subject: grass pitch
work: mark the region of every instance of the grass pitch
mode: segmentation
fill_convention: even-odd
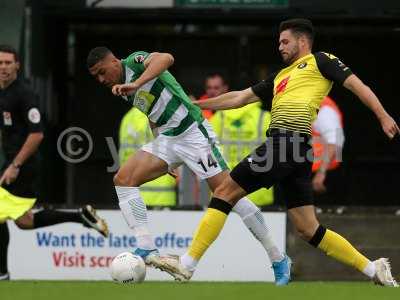
[[[275,299],[284,300],[312,300],[316,299],[327,300],[340,300],[344,299],[357,300],[373,300],[400,299],[400,289],[379,287],[369,283],[345,282],[295,282],[286,287],[277,287],[270,283],[232,283],[193,282],[185,284],[180,284],[172,282],[147,282],[136,285],[122,285],[110,282],[77,282],[71,281],[67,282],[53,281],[12,281],[8,282],[0,282],[0,300],[78,300],[83,299],[88,300],[92,299],[99,300],[123,300],[127,299],[152,300],[203,300],[207,299],[226,300],[242,299],[251,300],[256,299],[271,300]]]

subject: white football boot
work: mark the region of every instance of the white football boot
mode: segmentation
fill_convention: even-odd
[[[172,276],[173,276],[176,281],[185,282],[189,281],[193,275],[193,271],[190,271],[185,268],[180,262],[180,257],[176,255],[167,255],[165,256],[159,256],[157,262],[153,261],[151,265],[156,268],[168,273]]]
[[[376,270],[376,273],[373,279],[374,283],[379,285],[386,286],[397,287],[399,286],[395,279],[393,277],[391,273],[391,268],[389,260],[386,258],[381,258],[379,259],[374,261],[375,266]]]

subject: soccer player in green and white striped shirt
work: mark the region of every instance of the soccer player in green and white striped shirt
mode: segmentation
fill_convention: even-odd
[[[144,113],[148,118],[155,137],[153,141],[143,146],[141,150],[132,155],[120,168],[114,179],[115,188],[119,201],[119,205],[126,221],[134,232],[138,245],[135,254],[142,256],[146,263],[168,272],[161,260],[148,227],[146,207],[139,193],[139,187],[143,184],[161,176],[180,165],[185,164],[201,179],[206,179],[212,192],[228,175],[228,168],[216,145],[216,136],[208,122],[203,119],[200,109],[192,103],[181,86],[167,69],[173,64],[174,59],[170,53],[149,53],[141,51],[135,52],[125,59],[119,60],[107,47],[98,47],[91,50],[87,59],[87,66],[91,74],[101,83],[112,89],[113,94],[121,96],[127,101]],[[275,273],[276,282],[280,284],[287,284],[290,277],[290,263],[273,242],[260,210],[248,198],[242,198],[233,209],[241,218],[250,231],[261,243],[265,249],[273,265],[274,270],[282,270],[282,265],[287,271],[284,279],[280,278],[279,271]],[[196,266],[197,261],[187,261],[186,265]]]

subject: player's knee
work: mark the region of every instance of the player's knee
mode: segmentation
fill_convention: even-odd
[[[32,229],[33,227],[33,216],[32,214],[28,212],[16,220],[15,219],[15,224],[16,224],[18,228],[23,229],[21,230]]]
[[[217,187],[214,192],[214,197],[225,200],[233,206],[237,203],[236,202],[241,198],[236,197],[234,188],[232,186],[230,182],[231,180],[227,179],[229,180],[224,180],[224,182]]]
[[[133,172],[127,172],[124,170],[120,169],[114,177],[113,180],[115,186],[128,186],[126,187],[138,186],[138,182],[135,180],[135,176],[131,173]]]
[[[315,232],[315,230],[313,227],[304,225],[299,225],[301,226],[296,226],[296,230],[300,238],[306,241],[309,241],[313,236]]]
[[[19,229],[24,230],[32,228],[30,227],[26,224],[22,222],[16,221],[15,222],[15,223]]]
[[[218,198],[225,199],[227,196],[227,192],[228,190],[225,183],[223,183],[219,185],[214,191],[214,196]]]
[[[297,229],[297,232],[300,238],[305,241],[309,241],[311,238],[312,237],[308,234],[307,230],[301,229]]]
[[[115,175],[113,179],[114,185],[119,186],[130,186],[130,180],[129,176],[128,176],[119,170],[116,175]]]

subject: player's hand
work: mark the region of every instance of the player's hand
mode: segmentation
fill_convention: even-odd
[[[312,181],[313,188],[315,192],[319,193],[323,193],[326,192],[326,187],[324,183],[326,178],[326,173],[324,172],[317,172],[314,177]]]
[[[205,104],[201,102],[204,102],[204,100],[194,100],[196,101],[193,101],[191,102],[202,109],[203,109],[203,106],[201,106]]]
[[[385,117],[380,120],[381,125],[383,130],[387,136],[391,139],[397,134],[400,134],[400,130],[398,126],[394,120],[390,115],[386,115]]]
[[[133,82],[134,83],[120,84],[114,85],[112,88],[112,93],[117,96],[128,96],[134,94],[139,87]]]
[[[4,172],[0,179],[0,186],[4,183],[6,183],[8,185],[15,181],[17,178],[19,174],[19,168],[18,168],[11,164]]]

